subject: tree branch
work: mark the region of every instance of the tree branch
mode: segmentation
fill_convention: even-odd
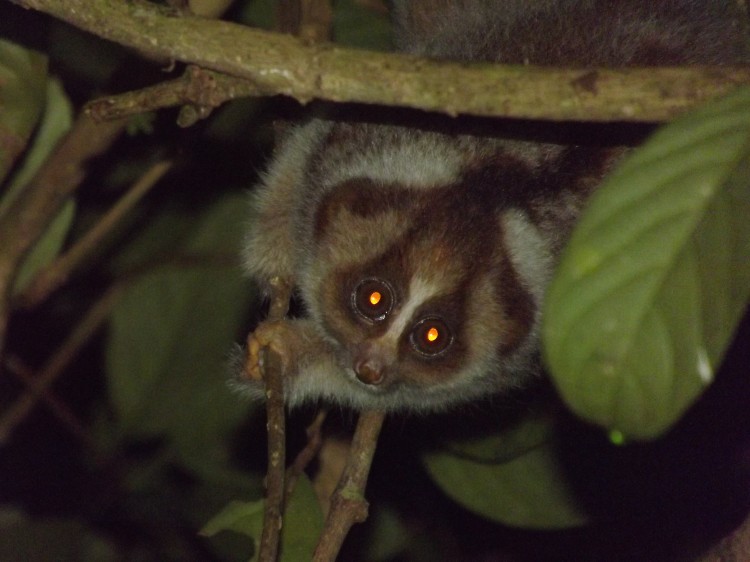
[[[306,429],[307,439],[307,444],[298,454],[294,461],[286,471],[285,496],[284,506],[286,507],[293,492],[296,484],[299,478],[304,472],[311,461],[319,454],[323,441],[321,433],[322,427],[327,415],[327,409],[321,409],[317,413],[314,419]]]
[[[207,116],[213,108],[235,98],[262,95],[262,93],[252,81],[231,76],[190,65],[180,78],[160,83],[150,87],[117,95],[109,96],[93,100],[85,105],[84,111],[97,121],[108,120],[179,105],[184,106],[177,123],[181,126],[189,126],[199,119]]]
[[[264,349],[263,376],[266,387],[267,432],[268,446],[268,464],[266,478],[266,498],[264,510],[264,518],[259,550],[258,562],[275,562],[277,558],[282,522],[285,494],[284,490],[285,484],[286,455],[285,426],[285,410],[283,388],[283,370],[280,358],[276,354]],[[275,278],[271,282],[271,306],[268,316],[269,321],[280,320],[286,315],[291,295],[291,287],[285,279]]]
[[[52,292],[65,283],[73,271],[100,246],[101,242],[138,202],[161,178],[171,168],[172,163],[168,161],[163,161],[155,164],[148,169],[98,222],[68,250],[51,264],[40,271],[25,290],[13,300],[21,307],[28,308],[35,306],[44,301]]]
[[[750,84],[750,69],[725,67],[698,68],[557,69],[536,67],[438,62],[401,54],[389,54],[342,48],[329,44],[309,44],[292,36],[258,30],[235,24],[183,15],[137,0],[10,0],[17,4],[42,11],[104,38],[138,50],[152,57],[182,61],[251,81],[261,95],[282,94],[291,96],[303,103],[316,99],[404,106],[447,113],[559,120],[612,121],[664,121],[705,100],[727,92],[741,84]]]
[[[331,562],[335,560],[346,536],[353,525],[366,520],[368,513],[368,504],[364,497],[364,491],[367,481],[378,438],[385,416],[384,412],[371,410],[361,413],[353,438],[347,465],[331,501],[331,507],[326,520],[324,529],[313,556],[313,562]]]

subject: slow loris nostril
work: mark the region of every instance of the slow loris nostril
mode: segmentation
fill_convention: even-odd
[[[380,367],[367,360],[360,360],[355,365],[354,370],[358,379],[364,384],[373,385],[378,385],[382,383],[384,379],[383,369]]]

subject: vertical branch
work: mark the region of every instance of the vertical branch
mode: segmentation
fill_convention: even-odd
[[[285,416],[283,386],[283,373],[280,357],[263,349],[263,376],[266,386],[266,394],[268,454],[268,465],[266,479],[266,497],[263,528],[260,541],[259,562],[275,562],[277,558],[281,530],[284,499],[285,455],[286,446],[285,439]],[[291,287],[286,280],[276,278],[271,281],[271,306],[268,317],[269,321],[280,320],[286,315],[291,294]]]
[[[346,536],[353,525],[366,520],[368,513],[368,504],[364,497],[364,491],[367,481],[378,438],[385,416],[382,411],[368,410],[361,413],[353,438],[347,465],[332,499],[331,506],[324,529],[315,551],[313,562],[331,562],[335,560]]]
[[[266,498],[263,528],[261,536],[259,562],[275,562],[278,554],[282,525],[282,517],[286,499],[285,489],[285,415],[283,389],[283,374],[280,358],[264,349],[263,364],[263,377],[266,384],[267,407],[268,466],[266,480]],[[303,0],[279,0],[277,6],[277,26],[281,32],[297,34],[303,29],[310,18],[304,6],[308,4]],[[268,316],[269,321],[281,320],[286,315],[291,294],[291,287],[288,280],[277,278],[272,281],[272,291],[271,306]],[[329,0],[312,0],[317,3],[325,5],[330,13]],[[325,37],[330,35],[330,18],[325,29]],[[314,34],[313,38],[320,38],[320,34]],[[321,425],[324,418],[319,418]]]

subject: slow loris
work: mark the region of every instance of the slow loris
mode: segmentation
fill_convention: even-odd
[[[284,362],[286,400],[291,405],[322,399],[361,409],[434,411],[524,385],[543,371],[539,358],[540,312],[545,290],[561,250],[589,195],[626,150],[601,135],[613,128],[594,128],[598,138],[586,137],[587,127],[569,127],[501,120],[470,122],[420,114],[401,123],[366,120],[313,119],[295,128],[283,141],[253,194],[253,215],[245,241],[244,260],[247,271],[264,286],[276,276],[293,282],[307,309],[305,318],[261,324],[250,341],[251,379],[242,381],[251,394],[261,395],[258,348],[266,343],[280,353]],[[748,60],[742,10],[734,0],[535,0],[427,0],[397,3],[393,9],[401,51],[442,59],[576,67],[609,67],[699,64],[738,64]]]

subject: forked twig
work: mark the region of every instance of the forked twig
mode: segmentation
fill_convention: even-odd
[[[385,416],[384,412],[375,410],[363,411],[358,421],[353,438],[347,465],[331,501],[331,507],[326,520],[324,528],[313,557],[313,562],[331,562],[335,560],[346,536],[353,525],[366,520],[368,513],[368,504],[364,497],[364,491],[379,435]]]
[[[61,374],[74,358],[78,352],[91,338],[109,317],[111,311],[117,302],[124,288],[124,284],[120,283],[112,286],[91,308],[75,328],[67,339],[44,366],[35,379],[34,388],[26,392],[8,409],[0,420],[0,444],[7,440],[16,426],[23,421],[48,389]]]
[[[83,424],[68,406],[68,405],[58,398],[48,389],[39,389],[36,374],[18,356],[8,355],[5,360],[6,371],[26,386],[29,391],[38,395],[52,413],[72,435],[91,450],[96,450],[96,443],[88,432]]]
[[[298,454],[294,461],[289,467],[286,472],[285,493],[285,499],[284,506],[288,505],[289,499],[292,494],[297,481],[299,477],[304,471],[309,464],[319,453],[323,442],[321,434],[322,427],[327,415],[327,409],[322,409],[317,412],[316,416],[306,430],[307,436],[307,444]]]

